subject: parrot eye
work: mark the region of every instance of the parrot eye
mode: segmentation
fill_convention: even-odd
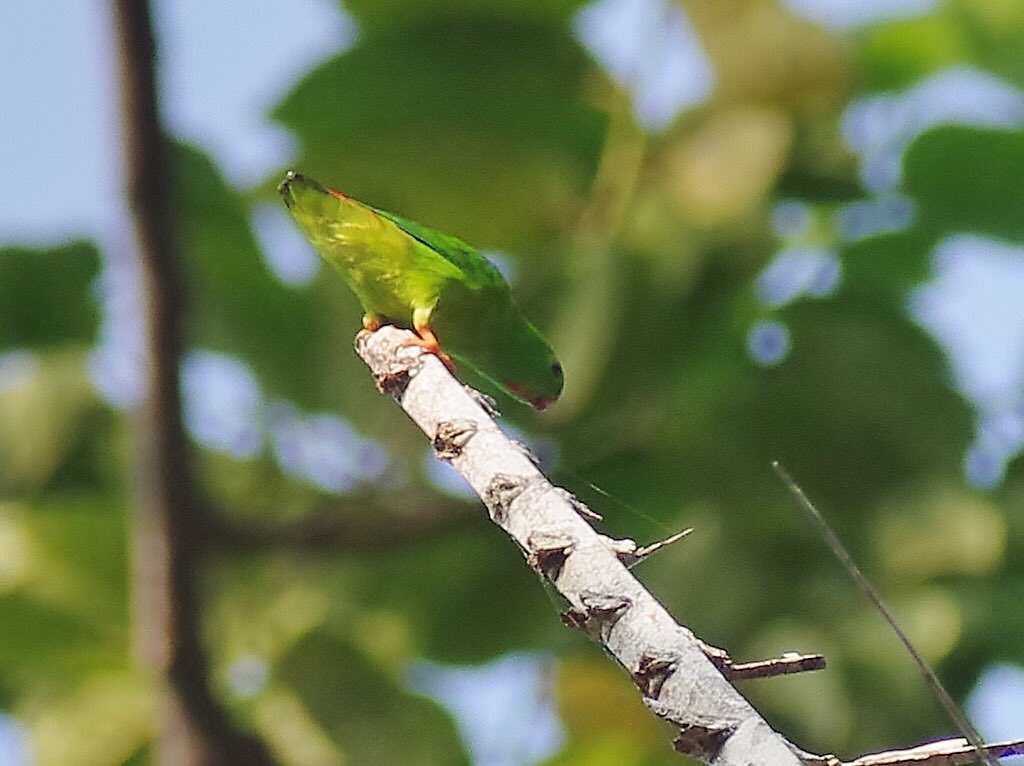
[[[563,375],[563,370],[561,365],[557,361],[551,365],[551,372],[553,376],[560,377]]]

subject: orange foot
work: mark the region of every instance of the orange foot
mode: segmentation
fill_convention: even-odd
[[[406,339],[402,345],[407,347],[412,346],[422,348],[438,357],[441,361],[453,375],[456,373],[456,367],[450,356],[441,350],[438,340],[436,336],[428,324],[421,324],[417,323],[414,328],[419,337]]]
[[[365,314],[362,319],[363,328],[370,332],[374,332],[382,326],[382,322],[380,317],[375,315]]]

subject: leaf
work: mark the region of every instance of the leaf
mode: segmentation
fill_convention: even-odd
[[[499,533],[475,530],[450,534],[410,551],[399,551],[375,558],[373,569],[359,570],[357,581],[349,585],[367,607],[395,611],[408,619],[418,640],[418,648],[428,658],[451,663],[479,662],[524,645],[533,646],[561,628],[556,615],[561,603],[550,601],[542,584],[524,564],[512,543]]]
[[[113,416],[99,399],[86,374],[81,353],[73,350],[38,353],[27,363],[24,378],[0,391],[0,498],[23,495],[35,495],[43,490],[95,488],[109,483],[103,443],[112,429]]]
[[[126,548],[127,524],[120,497],[80,494],[72,496],[50,494],[45,501],[33,503],[23,516],[24,529],[31,535],[36,561],[31,583],[26,590],[87,620],[108,636],[119,636],[128,629],[128,565]]]
[[[103,766],[114,763],[123,764],[152,741],[162,708],[160,691],[152,679],[125,672],[100,671],[40,704],[40,700],[25,714],[33,739],[34,762],[44,766],[60,766],[71,763],[87,766]]]
[[[83,620],[61,609],[50,606],[18,593],[8,593],[0,597],[0,686],[19,695],[41,690],[56,683],[65,683],[100,664],[112,665],[121,655],[122,645],[107,646],[105,650],[100,649],[100,635]]]
[[[273,116],[296,134],[301,144],[300,168],[355,197],[457,235],[479,247],[510,246],[534,240],[561,223],[567,209],[577,205],[595,170],[603,132],[603,119],[583,101],[584,78],[600,76],[569,32],[530,22],[468,17],[375,31],[366,35],[355,48],[324,64],[305,79],[273,112]]]
[[[125,668],[124,651],[127,631],[124,520],[120,504],[103,497],[69,499],[53,495],[44,503],[0,503],[0,687],[40,693],[56,684],[64,687],[99,668]]]
[[[374,29],[392,27],[428,18],[454,18],[467,15],[522,19],[528,18],[553,24],[563,22],[571,12],[585,4],[586,0],[391,0],[387,3],[376,0],[344,0],[342,7],[356,17],[362,26]]]
[[[93,283],[100,269],[99,253],[91,243],[77,241],[56,248],[34,249],[15,247],[0,248],[0,349],[51,347],[70,342],[91,343],[95,337],[99,318],[98,306],[92,293]]]
[[[673,733],[670,726],[660,722],[644,707],[635,685],[623,671],[595,652],[589,652],[585,655],[566,659],[559,663],[554,679],[554,685],[560,716],[564,724],[568,739],[561,753],[544,762],[550,766],[600,766],[680,763],[680,758],[669,746]]]
[[[884,296],[892,301],[894,305],[902,305],[908,290],[926,280],[931,275],[931,252],[940,235],[916,225],[902,231],[883,234],[845,243],[840,248],[843,258],[843,281],[845,290],[869,296]]]
[[[274,672],[276,682],[292,689],[299,697],[315,720],[338,745],[345,757],[345,762],[354,766],[373,766],[392,763],[411,766],[468,763],[451,721],[438,705],[406,692],[347,643],[322,630],[308,635],[297,643],[279,660]]]
[[[953,13],[937,13],[909,19],[893,20],[867,30],[861,45],[861,56],[867,82],[871,90],[885,90],[905,87],[940,69],[970,60],[972,45],[970,35]]]
[[[1024,138],[1024,132],[945,126],[927,132],[910,145],[904,158],[904,189],[916,199],[921,227],[938,231],[968,231],[1020,241],[1024,239]]]

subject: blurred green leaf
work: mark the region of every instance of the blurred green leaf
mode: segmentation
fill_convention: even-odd
[[[275,682],[290,688],[297,694],[313,717],[342,751],[345,763],[355,766],[376,766],[380,764],[407,764],[411,766],[434,764],[469,764],[450,720],[437,704],[405,692],[398,684],[375,667],[349,644],[322,631],[317,631],[300,640],[277,664],[274,670]]]
[[[0,349],[50,347],[69,342],[92,343],[98,326],[99,311],[93,292],[93,283],[99,272],[100,262],[98,251],[91,243],[78,241],[50,249],[33,249],[14,247],[0,248]]]
[[[52,496],[42,503],[0,503],[0,688],[13,685],[27,693],[48,693],[70,687],[76,680],[101,668],[122,669],[127,666],[127,591],[124,521],[121,505],[108,498]]]
[[[524,645],[533,646],[561,629],[557,615],[560,604],[556,597],[549,595],[532,571],[523,565],[522,558],[511,543],[496,531],[484,528],[450,534],[410,550],[400,551],[375,558],[373,566],[361,568],[349,586],[367,608],[394,610],[408,620],[417,638],[419,651],[429,658],[452,663],[465,663],[485,660]]]
[[[1024,86],[1024,60],[1020,55],[1024,40],[1024,7],[1016,0],[953,0],[940,6],[940,11],[951,18],[952,22],[967,31],[970,37],[973,63],[1015,83],[1019,86]]]
[[[1024,143],[1024,132],[945,126],[926,132],[908,148],[904,162],[904,189],[917,201],[919,226],[938,231],[968,231],[1020,241],[1024,238]]]
[[[637,695],[635,685],[624,671],[595,650],[582,655],[568,658],[560,663],[553,677],[553,685],[560,715],[566,730],[567,742],[556,756],[544,761],[547,766],[655,766],[685,763],[669,744],[674,734],[670,726],[653,717]]]
[[[155,722],[161,707],[161,694],[152,679],[122,670],[103,669],[92,672],[88,677],[45,699],[36,698],[20,713],[27,722],[33,738],[33,760],[41,766],[62,766],[71,762],[83,766],[103,766],[126,763],[148,744],[156,732]]]
[[[861,56],[868,87],[873,90],[890,90],[908,86],[941,68],[971,61],[972,46],[969,33],[951,14],[932,14],[904,20],[897,20],[875,26],[866,32],[861,47]]]
[[[524,22],[467,17],[447,23],[433,21],[410,27],[392,27],[364,36],[356,47],[314,70],[275,110],[274,116],[298,136],[303,151],[298,166],[324,182],[378,206],[397,211],[485,247],[512,247],[533,241],[558,227],[577,204],[595,170],[604,122],[584,100],[586,80],[598,74],[569,32]]]
[[[76,678],[99,666],[123,665],[123,645],[105,645],[104,636],[85,620],[66,611],[19,593],[0,595],[0,673],[3,677],[3,688],[25,695],[66,687]]]
[[[118,466],[111,466],[104,445],[114,431],[114,417],[98,397],[87,376],[82,353],[74,350],[38,352],[26,364],[25,372],[0,392],[0,499],[13,496],[34,496],[45,490],[95,489],[110,482],[109,472],[118,470]]]
[[[113,492],[108,495],[50,495],[45,501],[33,503],[23,519],[25,529],[33,541],[35,563],[30,590],[90,621],[99,630],[125,639],[128,620],[127,556],[126,543],[127,521],[124,511],[126,500]]]
[[[940,232],[928,231],[916,223],[909,228],[898,232],[887,233],[845,243],[840,248],[843,258],[843,273],[844,289],[870,297],[881,297],[892,301],[893,305],[901,305],[909,289],[925,281],[931,273],[931,253],[940,236]]]
[[[563,21],[572,11],[585,4],[586,0],[342,0],[341,7],[356,17],[362,26],[372,29],[386,28],[413,23],[426,19],[454,19],[461,15],[516,19],[531,19],[556,24]]]

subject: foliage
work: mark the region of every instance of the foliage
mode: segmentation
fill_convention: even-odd
[[[1000,488],[983,495],[967,487],[960,468],[976,413],[954,387],[943,350],[905,312],[909,292],[929,276],[931,251],[946,235],[967,231],[1024,243],[1024,132],[941,125],[920,135],[905,152],[900,189],[916,210],[908,227],[845,240],[828,221],[840,205],[870,199],[838,128],[844,107],[866,91],[903,88],[951,63],[974,63],[1024,86],[1019,54],[1024,18],[1011,3],[959,0],[922,18],[878,24],[840,39],[767,0],[685,5],[717,71],[716,95],[655,136],[637,127],[623,93],[572,34],[573,0],[347,1],[363,30],[357,44],[308,72],[271,112],[299,141],[299,168],[354,195],[512,256],[523,309],[562,344],[568,386],[565,402],[542,416],[502,399],[509,423],[558,452],[552,475],[604,513],[606,530],[647,540],[684,525],[697,528],[689,540],[638,569],[658,597],[700,636],[744,659],[798,649],[828,654],[826,675],[764,682],[744,690],[804,748],[850,754],[934,737],[950,729],[901,651],[802,521],[768,467],[778,457],[803,482],[962,700],[983,667],[997,658],[1023,662],[1024,471],[1018,459]],[[219,696],[288,763],[463,763],[468,757],[450,718],[404,684],[407,663],[419,658],[474,664],[516,649],[550,652],[559,659],[554,681],[568,739],[551,764],[676,763],[663,729],[636,709],[628,680],[559,623],[554,606],[503,536],[482,523],[377,552],[223,554],[205,572],[206,639]],[[87,734],[118,698],[153,707],[155,691],[130,668],[126,511],[132,462],[127,416],[103,403],[88,383],[90,345],[97,341],[96,248],[75,243],[50,249],[0,248],[0,351],[20,350],[0,367],[0,702],[49,743],[38,755],[50,764],[75,751],[81,764],[144,756],[152,725],[120,722]],[[360,316],[355,301],[326,269],[307,287],[286,287],[269,271],[250,223],[251,205],[272,200],[277,173],[253,190],[234,190],[201,151],[179,146],[174,155],[189,292],[190,346],[236,356],[252,368],[264,398],[310,413],[335,412],[389,451],[385,479],[336,496],[288,474],[272,449],[270,410],[265,411],[263,452],[251,460],[196,447],[203,490],[240,522],[302,518],[325,507],[356,518],[369,505],[396,518],[430,503],[451,504],[426,477],[422,439],[373,385],[349,346]],[[840,253],[843,277],[835,293],[771,308],[755,298],[757,277],[783,244],[769,225],[774,205],[801,198],[816,217],[809,238]],[[765,318],[785,323],[793,350],[778,366],[759,366],[747,353],[748,330]],[[265,661],[270,680],[246,692],[232,678],[241,660]]]

